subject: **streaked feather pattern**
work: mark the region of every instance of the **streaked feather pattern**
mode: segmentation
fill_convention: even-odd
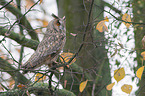
[[[60,52],[63,48],[66,40],[66,35],[65,22],[65,18],[59,18],[56,16],[57,18],[54,17],[55,19],[49,22],[48,27],[47,25],[47,30],[44,36],[42,41],[39,44],[35,52],[23,66],[22,64],[22,68],[26,69],[23,73],[27,73],[28,72],[27,69],[30,69],[28,70],[32,69],[32,70],[38,67],[39,67],[44,64],[48,65],[52,63],[53,62],[55,62],[58,57],[58,56]]]

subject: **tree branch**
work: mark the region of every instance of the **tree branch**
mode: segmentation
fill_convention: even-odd
[[[36,50],[37,47],[39,43],[38,41],[31,39],[24,38],[26,37],[21,35],[20,35],[12,31],[11,30],[11,34],[8,36],[7,37],[13,40],[14,40],[21,45],[25,46],[26,47],[32,48],[32,49]],[[5,35],[5,34],[7,31],[7,29],[5,29],[2,27],[0,27],[0,35],[6,36]]]
[[[16,70],[18,75],[19,73],[19,78],[20,76],[21,80],[17,81],[22,84],[27,84],[31,82],[23,75],[19,72],[20,71],[15,68],[16,67],[11,66],[13,65],[9,63],[1,58],[0,59],[0,69],[2,69],[6,72],[11,75],[14,80],[14,78],[16,74]]]
[[[12,0],[2,6],[0,9],[0,10],[4,8],[12,2],[14,0]]]
[[[35,85],[28,88],[28,92],[31,93],[35,94],[37,96],[43,96],[41,95],[46,96],[51,96],[50,93],[49,89],[48,88],[48,84],[46,83],[36,83]],[[4,92],[1,92],[0,95],[3,96],[19,96],[17,95],[21,96],[23,96],[21,95],[26,93],[24,89],[20,90],[22,91],[18,90],[12,90]],[[76,96],[73,92],[63,89],[56,89],[55,91],[55,95],[53,96]]]
[[[112,7],[114,6],[110,4],[105,1],[102,0],[105,6],[109,7],[111,9],[117,13],[119,14],[123,13],[121,11],[114,7]]]
[[[33,39],[39,41],[38,37],[35,31],[32,27],[28,20],[27,20],[25,16],[27,14],[22,14],[18,9],[9,4],[10,5],[5,6],[6,9],[10,11],[13,15],[15,15],[17,19],[16,22],[19,22],[26,27],[26,29],[31,37]],[[0,3],[0,5],[4,5],[3,6],[7,4],[8,4],[8,2],[4,0],[1,0]],[[30,11],[29,9],[27,13]],[[30,8],[31,9],[33,6]],[[36,6],[36,3],[35,4]],[[12,24],[12,26],[13,26],[13,25]]]

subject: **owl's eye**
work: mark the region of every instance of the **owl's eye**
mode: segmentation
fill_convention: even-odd
[[[60,26],[60,24],[59,20],[58,20],[56,25],[59,26]]]

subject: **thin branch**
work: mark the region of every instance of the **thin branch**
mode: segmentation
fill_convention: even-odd
[[[104,4],[104,5],[108,7],[112,10],[119,14],[123,13],[112,5],[108,3],[107,2],[102,0],[102,1]]]
[[[94,0],[92,0],[90,7],[89,13],[88,16],[87,24],[85,28],[82,42],[84,42],[85,41],[86,33],[89,27],[90,23],[90,19],[92,11]],[[50,68],[56,68],[63,67],[70,64],[73,59],[77,56],[83,47],[84,45],[84,43],[82,43],[79,48],[78,50],[72,58],[70,58],[70,59],[67,63],[58,65],[56,65]]]
[[[11,0],[11,1],[3,5],[0,9],[0,10],[4,8],[12,2],[14,0]]]
[[[15,60],[11,53],[4,45],[3,43],[2,45],[10,55],[12,57],[13,61],[15,61],[16,63],[20,63],[16,60]]]
[[[36,96],[40,96],[41,93],[43,96],[51,96],[50,93],[50,92],[47,86],[49,85],[46,83],[38,83],[36,84],[35,85],[28,88],[28,92],[31,93],[35,94]],[[0,96],[25,96],[23,95],[25,91],[16,89],[17,90],[11,90],[4,92],[0,92]],[[63,89],[57,89],[55,92],[56,95],[54,96],[76,96],[73,92]]]
[[[18,82],[22,84],[27,84],[31,82],[32,81],[30,81],[22,74],[14,67],[13,68],[12,64],[9,63],[1,58],[0,59],[0,69],[7,70],[14,70],[12,71],[7,71],[8,74],[12,76],[13,80],[16,74],[16,71],[18,71],[19,77],[22,79],[18,81]]]
[[[36,84],[37,82],[38,84],[38,81],[44,77],[46,73],[44,74],[40,77],[32,84],[29,86],[32,86]]]
[[[8,91],[9,90],[6,86],[1,83],[0,84],[1,86]]]
[[[39,41],[38,37],[35,31],[32,27],[28,20],[27,20],[25,16],[39,1],[39,0],[33,5],[32,5],[30,9],[24,14],[23,14],[16,8],[9,4],[10,5],[8,5],[4,7],[17,17],[17,19],[10,28],[9,30],[11,30],[12,27],[18,22],[19,22],[25,26],[27,31],[28,31],[28,32],[32,39]],[[1,0],[0,3],[0,5],[4,5],[8,3],[7,1],[3,0]]]
[[[49,77],[49,83],[48,88],[52,96],[53,96],[54,90],[53,92],[52,86],[52,82],[51,84],[52,80],[52,77],[54,73],[54,71],[51,71],[51,73]],[[56,63],[51,63],[54,65],[52,66],[56,65]],[[57,69],[55,68],[53,69],[51,70],[53,70]]]
[[[22,63],[23,55],[24,50],[24,46],[22,45],[21,44],[20,53],[18,66],[18,70],[19,70]],[[22,79],[18,77],[20,76],[16,73],[15,84],[14,89],[17,88],[18,83],[19,79]],[[24,36],[23,31],[23,27],[22,27],[20,22],[18,22],[19,27],[20,31],[19,33],[23,36]],[[17,4],[17,8],[21,11],[21,0],[16,0]]]
[[[107,13],[108,13],[117,20],[120,21],[131,24],[134,24],[145,25],[145,23],[133,22],[128,22],[121,19],[117,17],[110,12],[105,10],[99,6],[95,4],[94,5],[96,6],[101,9],[103,9],[101,10]]]
[[[86,33],[89,27],[90,23],[90,19],[91,15],[94,2],[94,0],[92,0],[91,5],[90,3],[90,8],[88,16],[87,24],[85,28],[83,37],[82,42],[84,42],[85,41]],[[72,58],[70,58],[70,59],[67,63],[63,64],[56,65],[50,68],[56,68],[63,67],[70,64],[72,61],[79,53],[83,47],[84,45],[84,43],[82,43],[79,48],[78,50]]]
[[[36,50],[37,47],[39,43],[38,41],[31,39],[24,38],[26,37],[21,35],[20,35],[12,31],[11,30],[11,34],[10,35],[5,37],[6,38],[7,37],[13,40],[14,40],[21,45],[22,45],[26,47],[32,48],[32,49]],[[0,35],[5,36],[5,32],[7,32],[7,29],[5,29],[2,27],[0,27]],[[4,38],[4,40],[5,40],[5,39]]]
[[[24,15],[23,15],[12,24],[9,29],[6,33],[8,36],[10,33],[10,31],[16,23],[20,21],[21,23],[21,19],[25,16],[26,16],[27,13],[31,11],[30,10],[39,2],[39,0],[34,4],[33,4],[27,12],[26,11]]]

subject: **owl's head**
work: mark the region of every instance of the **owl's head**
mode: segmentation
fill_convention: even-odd
[[[59,32],[64,32],[62,33],[66,32],[66,20],[65,16],[62,18],[57,17],[56,15],[52,14],[52,16],[55,18],[54,21],[53,25],[54,23],[54,28]]]

